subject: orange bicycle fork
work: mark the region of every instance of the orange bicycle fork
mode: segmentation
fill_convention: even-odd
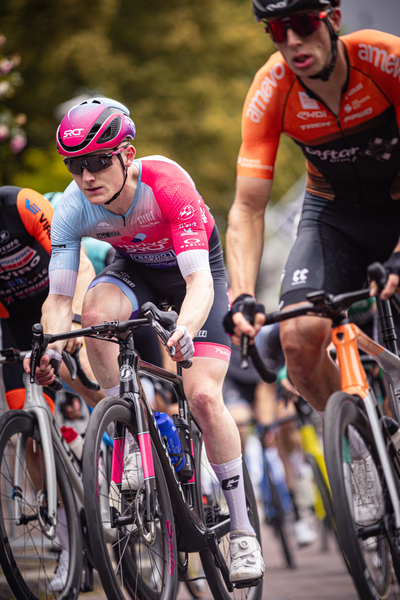
[[[336,348],[341,377],[341,389],[348,394],[360,396],[369,421],[379,457],[381,463],[394,510],[396,528],[400,528],[400,507],[398,490],[383,434],[379,416],[379,407],[376,400],[370,392],[365,372],[360,359],[359,349],[374,358],[385,371],[393,369],[395,364],[399,370],[400,360],[382,346],[371,339],[354,324],[349,322],[332,327],[332,341]]]

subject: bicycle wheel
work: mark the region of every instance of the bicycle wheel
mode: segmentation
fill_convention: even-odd
[[[200,517],[205,525],[209,527],[222,523],[229,518],[229,510],[215,474],[208,460],[201,436],[193,435],[196,479],[196,492],[200,510]],[[215,558],[211,551],[209,549],[199,552],[208,584],[215,600],[225,600],[239,598],[250,600],[261,600],[263,580],[259,581],[256,586],[240,589],[235,587],[231,593],[227,589],[220,569],[217,565]],[[249,518],[261,546],[261,536],[257,505],[254,492],[245,462],[243,466],[244,485]],[[217,539],[219,549],[229,569],[230,561],[229,536],[229,527],[225,534]],[[192,430],[196,430],[197,426],[192,422]]]
[[[79,596],[82,571],[82,545],[80,524],[73,492],[65,467],[55,448],[54,451],[59,501],[65,509],[66,523],[59,523],[57,527],[57,535],[50,523],[47,508],[47,475],[44,463],[40,434],[35,417],[20,410],[13,410],[3,415],[0,421],[0,484],[1,490],[0,513],[0,530],[1,534],[0,561],[5,576],[12,591],[19,600],[33,600],[55,598],[60,594],[64,599],[73,600]],[[60,585],[62,589],[55,591],[51,586],[61,549],[63,558],[60,562],[63,572]],[[60,540],[65,538],[65,527],[67,527],[69,547],[62,550]],[[15,481],[15,476],[19,469],[22,474],[22,486]]]
[[[121,424],[136,437],[137,433],[130,405],[119,397],[104,398],[96,407],[91,415],[85,438],[85,446],[83,460],[85,507],[88,517],[88,529],[91,546],[96,549],[96,566],[107,597],[112,600],[125,598],[125,592],[137,600],[167,600],[175,598],[178,581],[178,562],[174,518],[165,478],[157,455],[153,448],[153,455],[155,470],[156,502],[156,516],[155,529],[150,533],[146,523],[147,499],[143,485],[128,498],[118,493],[120,504],[118,512],[109,506],[109,500],[113,493],[110,484],[110,471],[104,459],[103,435],[107,433],[111,439]]]
[[[272,527],[276,536],[280,541],[284,557],[288,568],[296,568],[296,566],[291,547],[290,541],[290,536],[288,530],[287,516],[282,506],[280,495],[272,475],[271,470],[266,460],[264,460],[264,476],[266,479],[265,483],[267,484],[270,498],[272,516],[268,520]]]
[[[342,392],[337,392],[331,396],[327,406],[324,429],[325,460],[332,492],[336,522],[342,545],[350,566],[352,576],[359,595],[362,600],[386,599],[390,591],[392,562],[390,549],[392,542],[387,525],[393,512],[383,471],[379,459],[370,425],[364,411],[356,397]],[[349,434],[352,440],[356,439],[359,452],[366,456],[365,447],[370,455],[366,459],[352,458],[350,450]],[[393,566],[397,573],[400,567],[395,551]]]

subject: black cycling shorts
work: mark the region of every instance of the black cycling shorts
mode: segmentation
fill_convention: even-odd
[[[102,282],[112,283],[118,286],[132,303],[132,318],[141,317],[140,307],[146,302],[150,301],[160,308],[171,306],[178,314],[186,294],[186,283],[178,267],[163,269],[147,267],[125,258],[117,253],[113,263],[101,271],[89,286],[89,289]],[[229,362],[231,341],[222,324],[224,316],[229,309],[226,278],[222,249],[217,229],[215,227],[209,241],[209,262],[214,284],[214,302],[206,321],[193,340],[195,349],[195,357],[217,358]]]
[[[333,201],[327,205],[317,197],[307,193],[305,197],[298,233],[285,267],[281,288],[281,307],[297,303],[306,300],[306,293],[323,289],[326,293],[337,294],[352,291],[363,288],[367,281],[367,267],[374,261],[383,262],[389,258],[399,240],[400,230],[400,201],[365,204],[361,206]]]
[[[1,319],[2,343],[2,349],[15,348],[22,351],[27,351],[31,349],[32,329],[33,325],[40,322],[42,304],[47,297],[47,293],[29,299],[18,305],[18,310],[10,310],[10,317],[7,319]],[[13,390],[24,388],[23,381],[23,369],[22,365],[4,363],[2,368],[4,385],[6,392]],[[56,393],[46,388],[46,394],[54,400]]]

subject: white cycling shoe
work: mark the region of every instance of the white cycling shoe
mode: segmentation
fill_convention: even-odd
[[[250,584],[256,580],[261,579],[265,571],[265,565],[263,559],[260,545],[256,537],[247,533],[235,536],[236,531],[231,533],[230,546],[230,553],[231,559],[229,580],[233,583]],[[232,538],[232,533],[235,534]]]
[[[124,460],[124,469],[121,488],[122,491],[135,491],[139,489],[142,484],[144,480],[142,465],[141,455],[139,451],[135,449],[135,451],[126,456]]]
[[[318,537],[316,530],[305,520],[299,519],[293,523],[294,534],[297,544],[300,548],[305,547],[315,542]]]
[[[50,581],[49,587],[53,593],[62,591],[64,588],[67,580],[69,569],[69,552],[66,550],[62,550],[59,559],[59,563],[55,571],[55,575],[51,582]]]
[[[378,473],[374,462],[370,456],[365,459],[353,460],[352,465],[352,481],[353,497],[354,519],[357,524],[363,526],[367,526],[377,522],[384,515],[384,509],[382,491]]]

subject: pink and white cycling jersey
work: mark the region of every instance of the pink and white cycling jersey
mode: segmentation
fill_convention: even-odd
[[[109,242],[123,256],[147,267],[165,269],[178,265],[183,277],[199,270],[210,270],[208,255],[208,242],[215,225],[214,220],[188,173],[175,162],[162,156],[153,156],[133,161],[139,170],[137,189],[131,206],[124,216],[114,215],[104,207],[91,205],[74,181],[69,185],[57,206],[51,226],[52,254],[50,265],[50,293],[73,296],[77,277],[81,239],[85,236]]]

